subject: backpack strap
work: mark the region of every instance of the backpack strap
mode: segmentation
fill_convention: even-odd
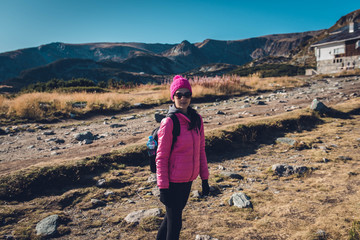
[[[168,116],[172,119],[173,123],[173,129],[172,133],[173,135],[173,139],[171,149],[172,151],[175,141],[176,143],[177,138],[180,134],[180,124],[179,120],[176,115],[177,114],[169,114]]]

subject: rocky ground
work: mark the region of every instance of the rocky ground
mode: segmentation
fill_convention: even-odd
[[[198,178],[193,184],[191,196],[184,212],[181,240],[197,239],[222,240],[274,239],[346,239],[360,231],[360,225],[356,228],[359,219],[360,185],[360,115],[353,115],[351,119],[323,118],[323,123],[307,130],[287,133],[280,139],[266,143],[248,143],[230,153],[209,157],[211,196],[200,197],[201,183]],[[37,234],[45,230],[55,230],[55,239],[122,239],[133,240],[154,239],[165,209],[158,198],[159,192],[147,166],[139,167],[118,165],[108,172],[93,176],[93,185],[70,187],[60,193],[37,197],[26,201],[0,202],[0,239],[38,239]],[[99,116],[80,122],[74,120],[38,127],[34,125],[18,126],[19,130],[1,137],[1,174],[34,164],[59,162],[76,157],[80,158],[90,155],[97,155],[123,146],[146,141],[146,137],[157,124],[153,115],[157,110],[161,112],[165,105],[155,109],[147,110],[134,109],[125,114],[118,114],[113,117]],[[240,97],[213,103],[194,104],[203,116],[207,130],[213,129],[239,122],[245,123],[268,116],[307,107],[315,97],[328,105],[345,102],[349,105],[358,100],[360,77],[347,77],[311,81],[307,87],[248,97]],[[78,141],[74,135],[88,130],[98,137],[91,143],[85,144],[86,140]],[[232,204],[247,206],[242,208]],[[303,144],[294,146],[294,142]]]
[[[5,126],[6,135],[0,136],[0,175],[37,164],[44,163],[59,162],[103,154],[130,144],[146,142],[146,138],[158,124],[155,120],[154,114],[157,112],[162,113],[166,112],[168,105],[163,105],[152,109],[133,109],[121,114],[110,116],[96,116],[86,120],[80,120],[71,119],[52,124],[28,124],[13,126]],[[193,106],[203,116],[205,124],[205,130],[209,130],[235,123],[247,122],[254,119],[308,107],[315,97],[327,105],[337,103],[358,96],[360,87],[360,77],[330,78],[319,80],[306,79],[308,86],[289,90],[284,90],[253,96],[234,97],[228,100],[209,103],[194,104]],[[82,133],[89,130],[94,136],[92,141],[76,138],[76,134]]]

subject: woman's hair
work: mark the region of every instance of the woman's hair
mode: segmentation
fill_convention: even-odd
[[[201,126],[201,120],[199,115],[193,108],[189,107],[188,108],[188,114],[190,118],[189,130],[196,129],[196,131],[199,131]]]

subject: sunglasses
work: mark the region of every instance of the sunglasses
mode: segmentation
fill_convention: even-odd
[[[174,94],[178,99],[180,99],[184,96],[185,98],[189,98],[193,95],[192,94],[191,92],[180,93],[182,92],[178,92]]]

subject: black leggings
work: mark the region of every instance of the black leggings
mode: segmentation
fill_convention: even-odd
[[[166,207],[166,213],[157,235],[157,240],[179,240],[180,231],[182,227],[182,212],[186,204],[189,197],[191,188],[192,182],[187,182],[185,183],[170,183],[169,188],[169,196],[170,200]]]

